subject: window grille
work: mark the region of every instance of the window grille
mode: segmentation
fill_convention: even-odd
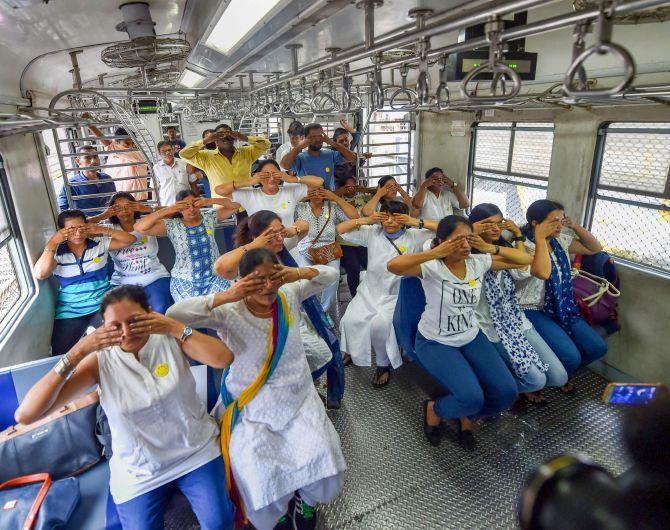
[[[670,272],[670,185],[670,123],[634,123],[618,122],[605,125],[600,129],[594,164],[587,223],[591,231],[601,242],[607,252],[621,259],[666,273]]]
[[[473,207],[482,203],[494,203],[500,208],[506,218],[510,218],[518,224],[524,224],[526,208],[536,200],[546,198],[553,143],[553,123],[494,123],[490,122],[473,125],[469,176]]]

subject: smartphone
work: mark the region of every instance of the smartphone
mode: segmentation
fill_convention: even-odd
[[[623,383],[609,383],[604,391],[602,399],[604,403],[619,404],[645,404],[651,401],[663,385],[659,384]]]

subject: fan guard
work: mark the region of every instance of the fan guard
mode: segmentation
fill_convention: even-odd
[[[191,46],[189,42],[183,39],[175,38],[158,38],[148,43],[141,43],[128,41],[112,45],[101,51],[101,59],[108,66],[118,68],[130,68],[168,62],[176,62],[184,59],[191,53]]]
[[[178,81],[181,75],[179,71],[173,67],[168,68],[152,69],[146,69],[146,75],[149,88],[166,88],[173,87]],[[143,76],[141,70],[135,74],[125,77],[122,81],[122,85],[126,88],[143,88]]]
[[[663,6],[659,7],[654,7],[638,11],[615,16],[614,20],[616,24],[637,24],[663,22],[670,19],[670,6]],[[599,2],[590,0],[573,0],[573,9],[576,11],[582,11],[599,7]]]

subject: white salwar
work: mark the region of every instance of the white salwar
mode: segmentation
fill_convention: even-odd
[[[355,296],[349,304],[340,323],[340,343],[342,351],[348,353],[356,366],[371,366],[371,350],[375,349],[377,366],[386,366],[390,363],[395,369],[403,364],[393,325],[393,317],[397,300],[401,278],[387,271],[387,262],[399,255],[398,250],[404,254],[421,251],[422,244],[435,234],[428,230],[409,229],[391,243],[380,225],[366,225],[341,236],[348,242],[367,247],[368,259],[367,271],[362,279]]]
[[[320,292],[335,280],[338,273],[327,267],[316,265],[319,274],[314,280],[303,280],[280,287],[287,299],[292,321],[283,354],[273,374],[250,403],[243,409],[233,430],[230,446],[231,468],[250,521],[260,530],[273,527],[286,510],[293,493],[304,489],[310,502],[330,502],[340,491],[334,491],[333,484],[341,484],[341,475],[346,468],[338,436],[313,385],[300,334],[300,305],[303,300]],[[228,391],[234,399],[257,378],[266,357],[270,319],[257,318],[249,312],[243,300],[213,308],[214,295],[181,300],[169,309],[168,315],[193,326],[216,329],[220,338],[234,353],[235,357],[225,382]],[[283,511],[270,523],[268,515],[275,513],[285,500]],[[319,490],[325,494],[317,499]]]

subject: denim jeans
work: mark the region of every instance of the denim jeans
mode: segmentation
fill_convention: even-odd
[[[187,497],[202,529],[207,530],[233,530],[233,507],[226,490],[225,468],[222,458],[219,457],[180,477],[174,481],[157,488],[116,506],[123,530],[164,530],[164,515],[170,489],[174,484]]]
[[[170,291],[170,277],[164,277],[166,278],[161,278],[144,287],[144,289],[149,299],[149,303],[153,311],[164,314],[173,303],[172,297]]]
[[[571,327],[572,335],[570,335],[547,313],[537,310],[525,310],[525,314],[536,330],[559,359],[569,374],[573,373],[578,369],[604,356],[607,351],[607,345],[604,339],[580,317],[576,317]]]
[[[453,419],[468,416],[486,416],[493,415],[510,407],[517,398],[517,385],[509,370],[493,345],[481,331],[470,343],[460,347],[449,346],[427,339],[419,332],[416,337],[415,351],[419,362],[437,382],[451,393],[436,400],[434,408],[437,415],[446,419]]]
[[[492,343],[509,368],[517,383],[519,393],[537,392],[546,386],[559,387],[565,385],[568,379],[568,375],[560,360],[535,329],[525,330],[524,335],[536,352],[541,360],[548,365],[548,371],[542,372],[536,365],[531,364],[527,372],[521,377],[517,376],[513,369],[513,365],[509,355],[502,342],[498,342]]]

